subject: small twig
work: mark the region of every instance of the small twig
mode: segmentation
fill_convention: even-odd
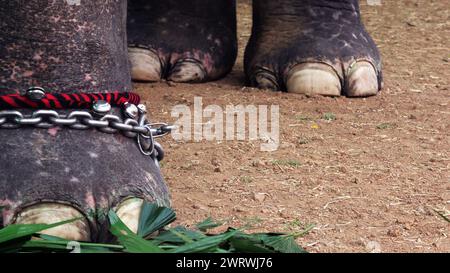
[[[350,199],[353,197],[349,196],[340,196],[342,197],[338,197],[338,198],[327,203],[325,205],[323,208],[323,209],[327,209],[327,207],[331,204],[339,202],[343,200]]]

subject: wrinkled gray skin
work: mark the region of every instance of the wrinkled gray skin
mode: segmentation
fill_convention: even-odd
[[[52,92],[94,92],[118,90],[131,91],[131,76],[127,50],[127,31],[129,47],[144,49],[154,53],[158,64],[157,79],[192,82],[210,81],[224,76],[232,69],[237,53],[235,0],[158,1],[130,0],[128,4],[123,0],[101,0],[79,1],[0,0],[0,94],[23,92],[29,86],[41,86]],[[2,174],[0,178],[0,206],[4,207],[0,223],[6,225],[13,222],[18,212],[31,205],[46,202],[69,204],[83,213],[89,221],[92,241],[103,241],[107,238],[105,212],[127,197],[133,196],[164,205],[170,205],[168,189],[155,164],[139,152],[134,141],[119,135],[109,135],[93,131],[21,129],[17,130],[0,130],[0,164]],[[245,54],[245,71],[248,84],[276,90],[286,90],[286,78],[290,68],[303,62],[320,62],[332,68],[338,76],[343,94],[347,94],[348,67],[356,60],[366,60],[374,67],[378,81],[377,90],[381,88],[381,65],[378,50],[360,21],[358,0],[284,0],[278,1],[254,0],[254,24],[251,38]],[[194,62],[200,73],[185,75]]]

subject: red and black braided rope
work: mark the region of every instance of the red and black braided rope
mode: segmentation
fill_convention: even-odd
[[[91,108],[93,103],[96,101],[101,100],[108,102],[113,107],[119,107],[128,102],[136,105],[140,103],[140,97],[136,93],[126,92],[119,92],[100,93],[73,93],[69,94],[63,93],[52,93],[46,94],[41,100],[33,100],[24,95],[16,94],[0,95],[0,109],[30,108],[43,109],[77,109]]]

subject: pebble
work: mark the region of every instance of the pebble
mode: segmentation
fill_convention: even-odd
[[[381,253],[381,246],[379,242],[375,241],[370,241],[366,243],[366,250],[370,253]]]
[[[174,82],[172,81],[167,81],[167,85],[171,87],[174,87],[178,85]]]
[[[239,212],[245,212],[248,210],[244,210],[246,209],[240,207],[236,207],[235,209],[234,207],[234,211]]]
[[[263,161],[259,160],[254,160],[256,161],[252,161],[252,166],[255,167],[260,167],[265,165]]]
[[[203,210],[207,210],[209,209],[205,206],[198,204],[194,204],[192,207],[195,209]]]
[[[266,194],[264,193],[253,193],[252,197],[253,199],[254,200],[262,203],[266,198]]]
[[[218,159],[217,158],[213,158],[211,161],[211,163],[212,165],[218,167],[216,166],[220,166],[220,163]]]

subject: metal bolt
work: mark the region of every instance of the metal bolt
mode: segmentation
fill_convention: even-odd
[[[128,102],[124,103],[124,112],[127,117],[134,119],[138,116],[139,112],[139,110],[137,106]]]
[[[147,113],[147,109],[145,105],[143,104],[139,104],[137,107],[141,113]]]
[[[98,115],[105,115],[111,111],[111,106],[107,101],[101,100],[95,101],[92,107],[93,112]]]
[[[26,92],[26,96],[30,99],[36,101],[42,100],[45,96],[46,95],[45,92],[44,88],[40,87],[30,87]]]

